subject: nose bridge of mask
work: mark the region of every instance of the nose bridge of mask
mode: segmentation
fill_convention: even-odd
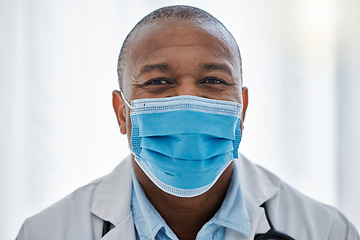
[[[132,101],[132,103],[134,110],[133,114],[141,114],[157,112],[165,112],[169,110],[191,109],[211,113],[240,117],[242,109],[242,104],[228,101],[211,99],[198,97],[189,95],[181,95],[181,96],[162,98],[138,99]]]

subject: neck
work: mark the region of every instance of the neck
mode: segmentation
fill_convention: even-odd
[[[181,240],[195,239],[197,234],[203,225],[210,220],[219,209],[224,199],[230,182],[233,169],[233,163],[225,170],[213,187],[203,194],[202,195],[190,198],[182,198],[171,195],[163,191],[153,184],[153,183],[133,160],[133,166],[135,174],[146,195],[151,203],[163,218],[171,229],[177,236]]]

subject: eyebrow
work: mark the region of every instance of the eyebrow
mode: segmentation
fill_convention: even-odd
[[[203,64],[202,65],[202,69],[207,70],[218,70],[226,72],[231,75],[232,74],[231,71],[228,66],[224,65],[225,64],[209,63],[205,63]]]
[[[138,78],[142,76],[144,74],[153,71],[157,71],[166,72],[166,71],[171,69],[171,67],[169,64],[165,63],[161,63],[159,64],[151,64],[143,66],[140,71],[136,76],[136,78]],[[219,70],[225,72],[226,72],[231,75],[232,74],[230,69],[229,68],[229,67],[224,64],[212,63],[203,63],[205,64],[201,64],[201,68],[205,70],[211,70],[209,71]]]
[[[152,71],[157,70],[163,72],[165,72],[171,68],[169,64],[163,63],[159,63],[161,64],[153,64],[145,65],[145,66],[141,68],[140,72],[136,75],[136,78],[138,78],[144,74]]]

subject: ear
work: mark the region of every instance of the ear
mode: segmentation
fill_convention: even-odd
[[[242,116],[241,126],[240,126],[242,131],[244,127],[244,122],[247,108],[248,104],[248,89],[245,87],[243,87],[242,90],[243,105]]]
[[[122,134],[126,134],[127,133],[126,128],[126,109],[125,104],[120,92],[116,90],[114,90],[112,94],[112,100],[113,106],[117,119],[120,130],[120,131]]]

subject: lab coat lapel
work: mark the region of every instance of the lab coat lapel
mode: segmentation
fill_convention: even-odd
[[[228,231],[226,235],[226,239],[254,239],[254,236],[259,233],[263,233],[267,232],[270,228],[269,224],[266,217],[264,209],[261,205],[269,200],[277,194],[279,190],[279,188],[276,181],[272,181],[269,177],[265,175],[263,169],[255,165],[248,160],[242,155],[240,154],[240,159],[235,163],[239,173],[241,189],[246,203],[246,207],[251,221],[251,232],[249,237],[245,237],[244,235],[240,236],[241,234],[231,230]]]
[[[117,239],[135,239],[135,234],[131,208],[131,195],[132,190],[131,173],[131,156],[129,156],[123,161],[111,173],[102,179],[94,193],[92,205],[90,209],[91,213],[103,220],[108,221],[115,226],[109,232],[102,239],[106,240]]]
[[[242,155],[239,155],[240,159],[235,161],[238,168],[240,180],[241,189],[245,200],[254,205],[260,207],[263,203],[267,201],[276,195],[279,191],[279,181],[275,179],[271,179],[271,174],[264,174],[268,171],[252,163],[248,160]]]
[[[131,212],[124,220],[124,221],[119,224],[114,228],[107,233],[101,240],[117,240],[122,239],[131,240],[135,240],[135,232],[132,214]]]

